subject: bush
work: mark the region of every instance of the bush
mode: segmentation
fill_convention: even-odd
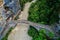
[[[59,21],[59,17],[58,14],[59,16],[60,4],[59,6],[60,2],[59,0],[37,0],[36,2],[31,4],[31,6],[29,10],[29,15],[28,20],[33,22],[45,24],[50,24],[48,25],[53,24]]]

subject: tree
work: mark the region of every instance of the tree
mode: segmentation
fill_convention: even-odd
[[[54,33],[52,32],[50,32],[44,29],[40,29],[39,31],[32,26],[31,25],[28,31],[28,35],[32,37],[32,40],[52,40],[54,36]],[[47,32],[49,33],[46,33]],[[48,34],[48,35],[47,36],[47,34]]]
[[[29,15],[28,20],[33,22],[45,24],[50,24],[48,25],[53,24],[59,21],[59,16],[60,4],[59,6],[60,2],[59,0],[38,0],[34,3],[32,3],[29,11]]]

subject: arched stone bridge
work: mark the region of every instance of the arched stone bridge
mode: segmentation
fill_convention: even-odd
[[[38,30],[42,28],[43,28],[51,32],[54,32],[56,34],[50,26],[41,24],[36,23],[25,20],[12,20],[14,21],[9,21],[6,26],[5,22],[6,23],[5,21],[2,21],[2,23],[0,23],[0,26],[4,26],[2,27],[4,28],[0,29],[0,39],[5,36],[7,32],[9,29],[10,28],[17,25],[18,23],[22,23],[30,25],[34,27]],[[4,24],[3,25],[3,23],[4,23]],[[9,24],[10,24],[10,25],[9,26]]]

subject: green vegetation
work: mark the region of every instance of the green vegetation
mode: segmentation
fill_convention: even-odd
[[[28,31],[29,36],[35,37],[33,36],[38,36],[39,34],[38,30],[37,30],[33,27],[31,25]]]
[[[28,35],[32,37],[33,39],[31,40],[52,40],[54,36],[53,32],[49,32],[47,36],[46,31],[45,29],[40,29],[39,31],[34,28],[35,27],[30,26],[30,29],[28,31]]]
[[[60,40],[60,36],[59,38],[56,40]]]
[[[18,0],[20,1],[21,9],[22,11],[26,2],[31,2],[33,0]]]
[[[8,37],[13,28],[11,27],[5,36],[5,37],[2,38],[2,40],[8,40]]]
[[[53,38],[54,37],[54,33],[46,30],[44,29],[40,29],[39,32],[40,35],[42,32],[42,36],[44,34],[45,35],[50,38]],[[48,32],[48,33],[47,34],[47,32]],[[47,36],[47,35],[48,35],[49,36]]]
[[[31,4],[31,6],[29,10],[29,15],[28,20],[36,23],[45,24],[51,25],[52,24],[58,23],[58,22],[60,19],[59,20],[60,7],[60,0],[37,0],[36,2]],[[33,39],[31,40],[53,40],[55,35],[54,34],[53,32],[48,32],[50,31],[46,32],[48,31],[44,29],[40,29],[39,31],[34,28],[35,27],[30,26],[29,30],[28,31],[28,35],[32,37]],[[60,36],[59,38],[56,38],[56,40],[60,40]],[[59,32],[59,34],[60,34],[60,33]]]
[[[59,17],[58,14],[59,16],[60,4],[60,0],[37,0],[36,2],[31,4],[31,6],[29,10],[29,15],[28,20],[33,22],[45,24],[49,24],[47,25],[53,24],[59,21]]]

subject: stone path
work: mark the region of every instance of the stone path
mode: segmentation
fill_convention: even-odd
[[[16,27],[11,33],[8,38],[8,40],[31,40],[32,38],[28,36],[27,31],[28,33],[29,26],[30,25],[26,24],[20,23],[22,24],[18,24]],[[18,20],[23,20],[21,19],[26,20],[27,20],[28,16],[28,11],[30,6],[32,2],[28,2],[27,4],[26,2],[24,9],[21,13]],[[36,0],[34,0],[34,1],[35,1]]]

